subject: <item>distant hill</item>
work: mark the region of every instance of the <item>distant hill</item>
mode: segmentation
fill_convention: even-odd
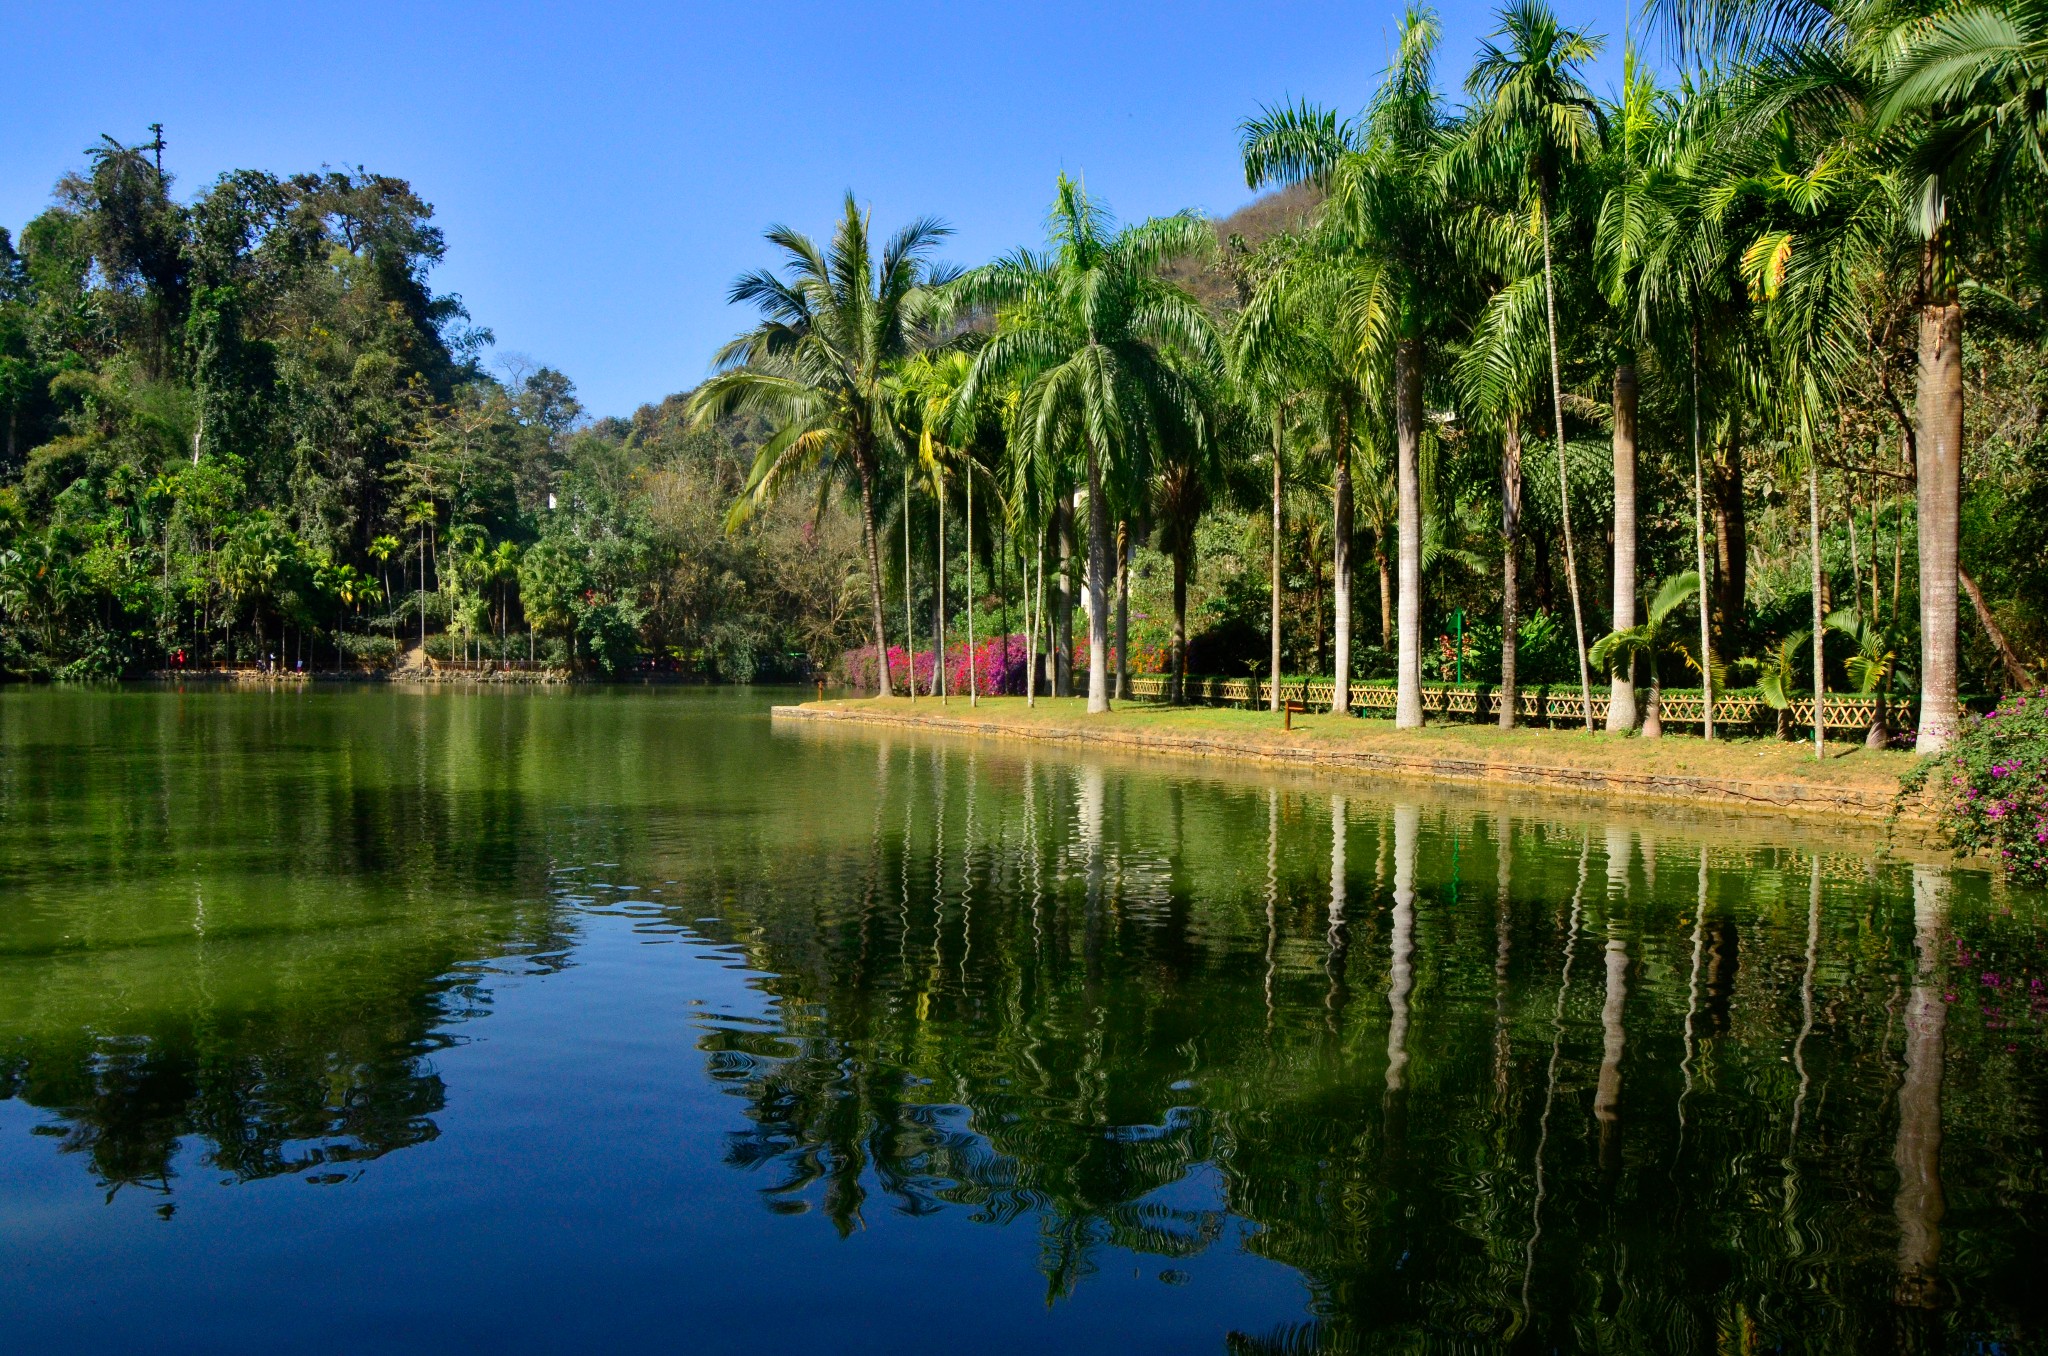
[[[1259,198],[1212,223],[1223,251],[1206,263],[1177,262],[1166,270],[1166,275],[1188,289],[1214,314],[1236,309],[1240,303],[1236,281],[1229,264],[1233,236],[1252,249],[1275,235],[1301,226],[1323,198],[1319,190],[1298,185]]]

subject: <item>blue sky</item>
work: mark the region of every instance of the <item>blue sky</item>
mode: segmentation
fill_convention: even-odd
[[[956,227],[947,256],[965,264],[1038,239],[1056,173],[1076,173],[1126,219],[1187,207],[1223,214],[1248,200],[1235,152],[1235,123],[1262,103],[1301,95],[1355,112],[1385,64],[1399,10],[1390,4],[608,4],[88,5],[15,2],[9,6],[10,78],[0,89],[0,222],[13,231],[47,204],[51,186],[103,132],[140,141],[150,121],[166,123],[167,163],[185,197],[232,167],[288,172],[356,164],[409,179],[434,206],[450,247],[435,286],[461,294],[498,349],[566,370],[595,414],[621,413],[702,380],[710,351],[745,322],[723,296],[734,274],[769,260],[759,232],[775,221],[822,233],[849,187],[886,227],[931,212]],[[1456,88],[1478,38],[1494,26],[1489,3],[1443,4],[1443,79]],[[1608,34],[1610,48],[1592,82],[1605,93],[1618,78],[1623,3],[1560,2],[1564,18]]]

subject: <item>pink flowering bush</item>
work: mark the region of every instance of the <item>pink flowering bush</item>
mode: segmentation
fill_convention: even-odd
[[[1988,715],[1970,719],[1947,753],[1925,761],[1904,779],[1902,795],[1927,790],[1936,802],[1941,828],[1955,848],[1994,854],[2013,881],[2036,885],[2048,880],[2048,687],[2032,693],[2012,696]]]
[[[960,640],[947,647],[945,680],[948,693],[966,695],[971,679],[981,695],[1023,695],[1027,662],[1027,640],[1022,634],[984,639],[974,645],[971,664],[968,644]],[[928,649],[910,653],[901,647],[891,646],[886,652],[892,691],[900,694],[908,690],[906,680],[914,677],[918,695],[933,692],[934,653]],[[872,693],[877,685],[876,652],[872,646],[844,652],[840,666],[845,685],[854,690]]]

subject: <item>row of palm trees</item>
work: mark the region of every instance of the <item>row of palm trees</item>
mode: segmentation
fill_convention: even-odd
[[[1499,449],[1503,725],[1514,724],[1524,450],[1532,432],[1556,448],[1558,513],[1585,723],[1595,707],[1565,424],[1590,402],[1564,384],[1565,350],[1610,369],[1614,507],[1608,725],[1637,726],[1637,660],[1654,665],[1673,610],[1696,594],[1710,739],[1715,665],[1704,439],[1767,438],[1786,480],[1804,477],[1813,535],[1815,681],[1823,674],[1818,481],[1824,447],[1889,315],[1918,311],[1917,403],[1890,402],[1911,457],[1918,504],[1922,752],[1943,748],[1957,722],[1957,548],[1962,440],[1961,239],[1994,240],[2011,194],[2047,169],[2048,5],[1656,0],[1652,15],[1691,74],[1663,90],[1630,47],[1617,100],[1596,99],[1582,75],[1602,44],[1534,0],[1514,0],[1478,53],[1459,109],[1438,88],[1435,17],[1410,9],[1382,86],[1356,119],[1304,103],[1267,108],[1241,125],[1241,153],[1251,187],[1308,185],[1320,205],[1300,227],[1228,260],[1241,305],[1219,319],[1172,279],[1180,261],[1214,257],[1213,228],[1187,212],[1120,227],[1079,183],[1060,177],[1045,244],[963,272],[936,263],[944,225],[914,221],[875,250],[869,222],[851,194],[828,247],[782,226],[767,233],[785,267],[740,278],[731,299],[757,307],[759,324],[723,348],[694,405],[702,421],[754,410],[774,424],[734,521],[798,482],[850,489],[861,505],[872,635],[886,639],[881,538],[892,506],[908,533],[913,483],[929,486],[943,516],[948,483],[983,491],[984,514],[1031,548],[1022,588],[1034,648],[1048,628],[1046,555],[1054,556],[1052,613],[1069,607],[1067,552],[1082,545],[1091,713],[1109,709],[1112,587],[1126,581],[1129,543],[1152,533],[1175,564],[1175,673],[1186,676],[1185,591],[1196,525],[1234,468],[1269,462],[1275,529],[1273,675],[1278,680],[1279,520],[1289,467],[1328,470],[1335,625],[1333,709],[1349,709],[1353,556],[1361,484],[1376,543],[1397,545],[1397,725],[1420,725],[1424,558],[1437,525],[1425,522],[1425,485],[1446,445]],[[1689,421],[1694,570],[1661,582],[1650,619],[1637,605],[1637,412],[1646,380]]]

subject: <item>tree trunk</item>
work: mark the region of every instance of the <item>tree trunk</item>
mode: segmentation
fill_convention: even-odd
[[[1394,357],[1394,392],[1396,437],[1398,540],[1398,653],[1396,727],[1415,728],[1424,724],[1421,697],[1421,550],[1422,516],[1419,479],[1419,445],[1422,421],[1422,351],[1420,339],[1408,335],[1397,341]]]
[[[1118,555],[1116,616],[1116,654],[1115,695],[1118,700],[1130,700],[1131,689],[1128,653],[1129,643],[1129,587],[1133,550],[1128,524],[1119,524],[1118,533],[1120,547]]]
[[[1277,712],[1281,709],[1282,643],[1281,613],[1282,583],[1281,567],[1283,522],[1282,513],[1284,425],[1281,414],[1276,412],[1273,419],[1272,466],[1272,541],[1270,595],[1270,684],[1268,696],[1269,710]],[[1179,563],[1176,559],[1176,650],[1181,646],[1182,610]]]
[[[1941,753],[1953,739],[1958,724],[1958,548],[1960,505],[1960,467],[1963,438],[1963,393],[1960,357],[1961,311],[1952,296],[1946,295],[1921,307],[1916,433],[1922,688],[1917,748],[1922,755]]]
[[[1393,588],[1384,539],[1376,532],[1373,554],[1377,576],[1381,645],[1382,650],[1391,649],[1395,642],[1393,615]]]
[[[1176,703],[1184,701],[1187,669],[1186,603],[1188,564],[1185,551],[1176,549],[1173,555],[1173,598],[1174,616],[1172,668],[1173,672],[1174,699]]]
[[[1822,565],[1820,553],[1820,530],[1817,458],[1810,453],[1807,473],[1809,496],[1809,534],[1812,605],[1813,718],[1812,731],[1816,759],[1825,759],[1824,695],[1825,691],[1824,654],[1825,632]]]
[[[1742,434],[1738,417],[1731,413],[1717,434],[1717,453],[1713,470],[1714,581],[1715,585],[1713,627],[1720,651],[1734,653],[1740,641],[1746,605],[1746,514]]]
[[[1699,610],[1699,660],[1702,701],[1703,739],[1710,742],[1715,738],[1713,672],[1709,599],[1714,581],[1708,567],[1705,522],[1705,496],[1702,460],[1699,397],[1697,294],[1693,299],[1695,313],[1691,327],[1691,394],[1693,486],[1696,568],[1700,586],[1696,599]]]
[[[1613,383],[1613,438],[1614,496],[1611,630],[1620,631],[1634,627],[1636,620],[1637,450],[1638,373],[1631,362],[1616,367]],[[1606,725],[1609,732],[1633,729],[1637,720],[1633,651],[1624,667],[1616,667],[1611,674],[1610,705]]]
[[[1348,401],[1340,400],[1332,436],[1332,452],[1335,465],[1333,491],[1333,572],[1332,585],[1334,629],[1332,712],[1340,716],[1349,712],[1349,675],[1351,648],[1353,496],[1351,462],[1351,412]]]
[[[904,527],[904,558],[905,562],[904,593],[906,628],[906,666],[905,685],[907,694],[914,705],[918,693],[915,677],[915,633],[913,587],[913,561],[911,537],[911,477],[907,462],[904,471],[904,492],[901,515]],[[885,671],[887,666],[886,647],[885,643],[880,657]],[[887,695],[886,684],[883,691]]]
[[[1503,427],[1503,487],[1502,510],[1503,565],[1501,680],[1498,693],[1498,723],[1501,729],[1513,729],[1518,722],[1517,654],[1519,617],[1518,580],[1518,555],[1522,489],[1522,449],[1518,416],[1510,412]]]
[[[971,706],[978,704],[978,675],[976,669],[974,611],[974,585],[972,487],[974,464],[970,461],[965,472],[966,516],[965,534],[966,604],[968,674],[968,693]]]
[[[1561,377],[1556,325],[1549,206],[1547,199],[1540,204],[1545,278],[1545,295],[1553,403],[1553,419],[1559,466],[1560,523],[1565,553],[1567,582],[1573,611],[1576,647],[1581,684],[1582,714],[1586,731],[1591,732],[1593,728],[1590,700],[1590,680],[1581,595],[1576,568],[1574,540],[1569,512],[1570,487],[1565,437],[1562,421]]]
[[[1070,697],[1073,693],[1073,617],[1074,605],[1072,572],[1073,546],[1073,506],[1069,496],[1060,495],[1055,514],[1055,528],[1058,550],[1058,568],[1055,580],[1052,641],[1053,692],[1056,697]]]
[[[1086,462],[1088,505],[1086,584],[1090,647],[1088,709],[1090,714],[1104,713],[1110,709],[1108,658],[1109,639],[1108,606],[1109,529],[1099,449],[1090,441]]]
[[[2020,659],[2010,640],[1986,606],[1979,586],[1969,573],[1959,567],[1957,573],[1958,581],[1970,599],[1979,622],[2000,658],[2008,681],[2028,692],[2037,685],[2035,677]]]
[[[945,548],[945,519],[943,489],[943,474],[937,478],[934,488],[936,531],[936,563],[933,623],[935,644],[932,690],[944,704],[949,696],[946,671],[945,580],[946,569]]]

